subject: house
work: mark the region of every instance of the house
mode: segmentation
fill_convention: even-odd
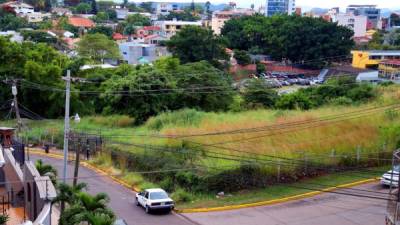
[[[352,66],[355,68],[366,69],[366,68],[377,69],[380,63],[384,60],[394,60],[392,59],[399,60],[400,58],[400,50],[371,50],[369,51],[353,51],[351,52],[353,56],[352,62]]]
[[[56,15],[59,16],[72,16],[72,14],[71,10],[67,9],[69,8],[56,7],[51,9],[51,13]]]
[[[370,71],[368,72],[359,73],[356,78],[356,82],[364,83],[368,83],[377,84],[382,82],[384,80],[378,76],[378,71]]]
[[[124,61],[128,62],[128,64],[146,64],[154,62],[154,61],[163,56],[167,56],[170,55],[166,49],[165,47],[161,47],[157,46],[154,44],[148,44],[136,42],[127,42],[123,43],[120,43],[119,46],[120,51]]]
[[[251,15],[255,14],[255,11],[251,9],[236,9],[235,7],[235,9],[227,11],[217,11],[213,13],[211,21],[211,28],[214,32],[215,34],[219,35],[221,32],[222,27],[224,26],[225,22],[233,18],[237,18],[238,17]]]
[[[178,4],[176,3],[162,2],[153,3],[155,4],[155,14],[158,15],[169,15],[169,13],[173,11],[177,11],[181,9],[180,8]]]
[[[121,42],[123,42],[127,40],[128,38],[128,36],[123,35],[119,33],[113,33],[112,37],[114,41]]]
[[[26,14],[24,17],[26,18],[28,22],[32,23],[36,23],[44,21],[43,20],[51,18],[51,14],[49,13],[34,12],[32,13]]]
[[[15,10],[16,15],[20,16],[24,16],[31,13],[34,13],[34,7],[31,5],[24,3],[21,1],[12,1],[4,3],[0,6],[2,6],[2,8],[7,6],[13,8],[14,12]]]
[[[400,60],[398,59],[396,60],[386,60],[379,63],[379,68],[378,66],[379,72],[379,77],[387,80],[400,82]]]
[[[3,31],[5,32],[0,32],[0,36],[6,36],[10,37],[10,41],[16,42],[18,43],[22,43],[24,39],[22,35],[18,32],[14,31]]]
[[[90,28],[95,27],[95,23],[91,20],[86,18],[75,16],[73,16],[68,18],[68,23],[73,26],[75,27],[87,29]]]
[[[174,20],[166,21],[155,21],[154,24],[155,26],[159,26],[161,29],[161,34],[166,37],[169,38],[173,36],[183,28],[183,27],[188,26],[202,26],[202,22],[200,21],[193,22],[191,21],[179,21],[175,19]]]
[[[2,199],[2,211],[8,215],[10,220],[7,224],[20,224],[21,221],[26,221],[27,224],[34,224],[51,225],[52,219],[52,202],[57,195],[56,190],[49,177],[40,175],[33,162],[26,158],[25,146],[14,137],[15,128],[0,127],[0,182],[2,185],[2,191],[0,194],[0,199]]]

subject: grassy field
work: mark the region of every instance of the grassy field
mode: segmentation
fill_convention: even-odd
[[[74,131],[103,135],[106,139],[106,149],[118,152],[126,152],[132,155],[163,154],[169,150],[178,148],[182,151],[182,146],[201,150],[205,154],[194,159],[195,164],[209,169],[197,173],[201,175],[232,170],[244,165],[241,160],[227,160],[222,157],[205,157],[209,155],[221,154],[244,159],[251,159],[263,163],[263,171],[274,176],[278,174],[292,174],[309,169],[307,165],[316,164],[334,168],[346,166],[377,166],[388,163],[390,159],[390,152],[399,147],[400,121],[397,104],[400,96],[400,86],[393,85],[386,87],[378,87],[379,97],[373,101],[358,105],[342,106],[328,106],[307,111],[295,110],[287,111],[262,109],[242,112],[209,113],[188,109],[175,112],[168,112],[149,119],[143,126],[133,127],[134,119],[124,116],[83,116],[80,123],[70,125]],[[187,202],[180,207],[205,206],[216,206],[235,203],[251,202],[306,192],[283,185],[276,185],[232,195],[232,197],[215,200],[215,192],[203,194],[182,191],[180,187],[174,189],[175,193],[183,192]],[[63,129],[63,120],[25,121],[29,129],[20,136],[29,143],[52,142],[62,145]],[[103,168],[109,169],[110,173],[122,175],[125,180],[142,188],[157,186],[154,181],[131,171],[137,171],[136,167],[132,169],[125,156],[115,158],[104,154],[94,161]],[[355,177],[333,174],[313,179],[328,185],[335,185],[360,179]],[[301,168],[295,164],[290,165],[280,162],[281,159],[299,160],[307,163]],[[11,125],[14,121],[4,121],[2,125]],[[162,152],[154,151],[154,146],[162,148]],[[221,133],[217,135],[203,135],[211,133]],[[136,144],[153,147],[141,147]],[[150,165],[146,170],[153,170]],[[168,183],[167,179],[160,183]],[[154,165],[154,170],[160,169]],[[297,175],[295,179],[302,178]],[[186,154],[191,155],[193,151]],[[379,174],[369,174],[374,176]]]

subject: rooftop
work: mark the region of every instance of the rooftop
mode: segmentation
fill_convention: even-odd
[[[386,61],[382,61],[381,64],[390,65],[395,65],[400,66],[400,60],[384,60]]]
[[[368,4],[364,5],[360,5],[352,4],[353,5],[349,5],[348,8],[364,8],[362,7],[369,8],[375,8],[378,6],[376,5],[366,5]]]
[[[73,16],[75,17],[69,17],[68,20],[69,24],[76,27],[83,27],[87,28],[94,27],[95,25],[95,24],[92,20],[85,18],[79,17]]]

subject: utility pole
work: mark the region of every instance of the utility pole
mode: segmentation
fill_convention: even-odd
[[[18,91],[17,88],[17,80],[14,79],[12,82],[12,87],[13,103],[16,115],[17,123],[17,129],[20,130],[21,130],[22,126],[22,123],[19,111],[17,96]]]
[[[73,182],[73,186],[76,186],[78,181],[79,166],[80,162],[80,157],[82,146],[82,142],[81,144],[82,139],[82,135],[80,134],[78,134],[73,136],[74,140],[75,152],[76,153],[75,160],[74,177]]]
[[[67,177],[67,167],[68,154],[68,150],[69,130],[70,132],[69,124],[70,120],[69,116],[70,112],[70,87],[71,79],[70,70],[67,70],[66,85],[66,91],[65,106],[65,110],[64,139],[63,153],[64,157],[63,172],[63,182],[66,183]]]

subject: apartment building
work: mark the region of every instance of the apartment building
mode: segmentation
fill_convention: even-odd
[[[374,5],[349,5],[346,10],[346,13],[351,14],[358,16],[360,15],[368,17],[367,18],[368,25],[367,23],[367,29],[373,29],[377,28],[381,17],[381,10],[376,7],[378,6]]]
[[[362,15],[357,16],[353,14],[337,14],[334,18],[335,22],[339,23],[337,24],[339,25],[347,27],[354,31],[354,37],[358,37],[365,36],[367,31],[367,17]]]
[[[175,19],[174,20],[166,21],[156,21],[154,22],[154,26],[157,26],[161,28],[161,32],[162,36],[169,38],[173,36],[183,28],[183,27],[188,26],[202,26],[202,22],[200,21],[194,21],[196,22],[188,21],[179,21]]]
[[[225,22],[233,18],[235,18],[243,16],[253,15],[255,12],[254,10],[250,9],[232,9],[234,10],[224,11],[217,11],[213,13],[211,21],[211,28],[214,32],[214,33],[219,35],[221,32],[222,27],[224,26]]]
[[[296,12],[296,9],[295,0],[267,0],[266,2],[265,11],[265,15],[267,16],[271,16],[277,14],[286,14],[290,15]]]

